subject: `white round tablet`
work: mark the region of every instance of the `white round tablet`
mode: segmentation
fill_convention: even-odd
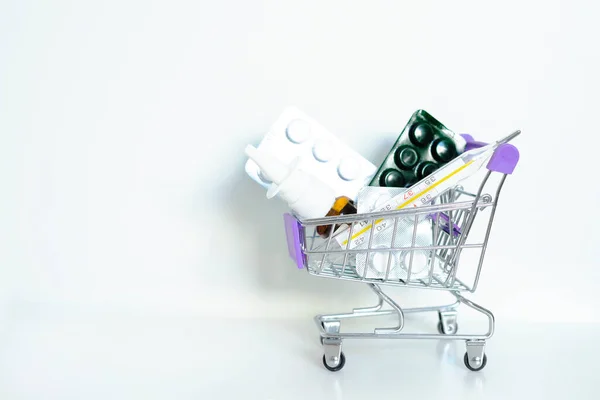
[[[428,259],[429,261],[428,253],[424,251],[419,251],[415,250],[413,253],[411,273],[411,277],[414,277],[413,274],[416,275],[428,270]],[[402,262],[402,266],[407,272],[411,263],[411,252],[407,251],[404,255]]]
[[[343,158],[340,162],[338,166],[338,175],[343,179],[349,181],[353,180],[357,178],[359,174],[359,169],[358,160],[354,157],[349,156]]]
[[[391,252],[374,252],[370,258],[370,266],[375,273],[379,276],[386,273],[387,269],[388,263],[390,264],[390,271],[394,270],[395,264],[394,256],[389,253]],[[392,257],[391,262],[388,258]]]
[[[299,144],[305,142],[311,135],[311,129],[310,125],[307,121],[300,119],[296,119],[291,121],[288,125],[286,129],[286,134],[289,140],[295,143]]]
[[[319,139],[315,144],[312,149],[313,155],[318,161],[323,162],[327,162],[333,158],[334,154],[334,146],[329,140]]]

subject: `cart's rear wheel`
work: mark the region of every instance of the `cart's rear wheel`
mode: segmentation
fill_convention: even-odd
[[[486,365],[487,361],[487,355],[485,354],[483,355],[483,359],[479,365],[474,367],[470,365],[468,354],[469,353],[465,352],[464,359],[465,366],[470,370],[473,371],[479,371],[483,369]]]
[[[329,366],[326,361],[326,357],[324,354],[322,360],[324,367],[330,371],[336,372],[340,370],[344,367],[345,363],[345,356],[343,352],[341,352],[339,362],[337,366],[333,367]]]
[[[456,309],[447,309],[449,310],[438,311],[438,322],[437,329],[440,334],[448,335],[452,335],[457,333],[458,328],[457,317],[457,313]]]
[[[458,329],[458,324],[456,323],[448,326],[450,327],[449,331],[446,331],[443,326],[442,321],[438,322],[437,329],[440,334],[452,335],[457,333]]]

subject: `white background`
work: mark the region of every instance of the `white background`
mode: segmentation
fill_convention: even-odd
[[[376,164],[380,162],[415,109],[424,108],[455,132],[469,132],[478,139],[492,141],[520,128],[524,133],[515,141],[522,159],[503,192],[480,286],[474,298],[494,311],[501,325],[541,322],[599,323],[599,218],[594,209],[600,202],[595,178],[599,144],[596,119],[600,81],[598,6],[592,1],[414,2],[386,1],[126,1],[100,2],[7,0],[0,5],[0,319],[0,333],[14,325],[42,333],[37,317],[78,318],[109,315],[118,318],[174,318],[178,321],[208,321],[216,317],[308,320],[313,314],[350,308],[370,300],[362,285],[317,279],[297,270],[287,256],[282,221],[285,204],[264,198],[266,192],[243,173],[245,144],[258,142],[286,105],[296,105]],[[428,293],[400,292],[404,300],[424,299]],[[24,393],[16,382],[7,393]]]

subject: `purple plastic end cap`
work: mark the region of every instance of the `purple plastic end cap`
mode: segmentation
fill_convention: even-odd
[[[514,170],[519,160],[519,152],[517,148],[510,144],[506,143],[498,146],[487,165],[487,169],[489,170],[506,174],[511,174]],[[466,141],[465,151],[467,151],[487,145],[487,143],[475,141],[471,135],[467,134],[460,134]]]
[[[486,145],[487,145],[487,143],[481,142],[476,141],[471,135],[467,134],[461,134],[461,135],[466,142],[465,150],[463,151],[469,151],[473,149],[482,147]]]
[[[432,220],[433,222],[438,224],[441,229],[448,234],[450,234],[449,226],[450,224],[450,218],[445,213],[441,212],[442,213],[433,213],[428,215]],[[460,236],[461,232],[460,227],[453,223],[452,236]]]
[[[505,143],[498,146],[494,153],[487,164],[487,168],[492,171],[499,172],[505,174],[512,174],[519,160],[519,152],[517,148],[509,143]]]
[[[284,221],[287,240],[288,250],[290,257],[295,261],[298,268],[300,269],[304,268],[305,264],[305,256],[302,251],[301,241],[301,237],[302,227],[298,220],[288,213],[284,213]]]

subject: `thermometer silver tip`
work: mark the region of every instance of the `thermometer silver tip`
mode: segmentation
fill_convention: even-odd
[[[507,143],[516,137],[521,134],[521,130],[516,130],[516,131],[512,133],[504,138],[498,141],[497,144],[502,144]]]

